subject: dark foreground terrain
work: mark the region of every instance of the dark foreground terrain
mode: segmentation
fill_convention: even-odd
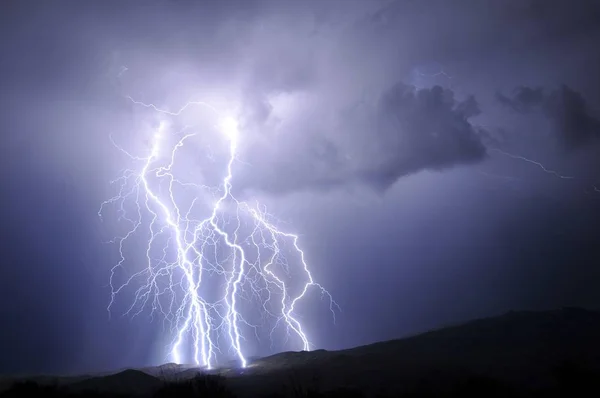
[[[600,312],[577,309],[543,312],[512,312],[499,317],[479,320],[422,334],[417,336],[339,351],[288,352],[256,360],[246,369],[222,369],[206,374],[197,369],[173,364],[136,370],[127,370],[112,374],[63,378],[39,377],[27,380],[8,379],[0,380],[1,397],[127,396],[180,397],[437,397],[600,397]]]

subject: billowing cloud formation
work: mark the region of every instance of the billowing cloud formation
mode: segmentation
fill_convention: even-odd
[[[594,139],[600,137],[600,121],[590,113],[585,100],[581,94],[565,85],[557,89],[549,91],[539,88],[534,88],[523,86],[516,88],[511,98],[499,92],[496,97],[500,103],[519,113],[529,113],[535,111],[541,111],[546,118],[551,121],[560,141],[565,147],[570,149],[579,147],[588,143]]]
[[[313,120],[303,121],[304,131],[286,135],[285,120],[277,120],[276,111],[285,100],[279,98],[275,106],[262,107],[259,120],[262,131],[270,131],[267,139],[250,149],[248,157],[253,172],[244,175],[242,184],[247,188],[255,188],[273,193],[285,193],[293,190],[312,189],[329,189],[346,184],[362,184],[383,192],[401,177],[424,170],[440,170],[459,165],[476,163],[484,159],[486,151],[482,142],[483,134],[468,120],[481,112],[474,96],[458,102],[451,90],[436,86],[432,88],[419,89],[403,83],[397,83],[382,93],[376,102],[361,101],[345,108],[333,115],[321,114]],[[311,106],[309,97],[302,100],[295,98],[295,106]],[[304,117],[310,112],[300,112]],[[334,121],[325,123],[326,118]]]
[[[471,116],[475,116],[481,112],[473,96],[462,102],[456,100],[452,91],[438,86],[428,89],[418,89],[400,82],[384,94],[381,101],[378,128],[374,131],[378,142],[378,156],[374,156],[376,162],[368,168],[360,171],[360,178],[367,184],[384,189],[388,187],[400,177],[426,169],[441,170],[457,165],[479,162],[484,158],[486,152],[481,140],[481,136],[468,120]]]

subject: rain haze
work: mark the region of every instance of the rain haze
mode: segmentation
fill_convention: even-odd
[[[2,325],[0,370],[5,373],[72,373],[161,364],[172,360],[173,330],[162,310],[152,312],[152,302],[135,316],[126,313],[135,301],[139,280],[115,295],[115,287],[146,266],[147,230],[127,242],[125,272],[118,271],[111,287],[111,269],[121,261],[117,238],[130,229],[117,204],[99,216],[102,203],[119,193],[118,177],[140,167],[139,161],[153,151],[154,133],[164,126],[176,136],[189,127],[200,133],[178,158],[176,176],[221,189],[228,158],[227,140],[215,133],[216,113],[235,119],[236,154],[232,164],[231,193],[240,201],[267,210],[279,229],[296,235],[317,286],[313,287],[293,311],[313,348],[333,350],[402,337],[475,318],[526,309],[536,310],[575,306],[600,309],[600,101],[599,2],[522,0],[272,1],[228,0],[216,1],[74,2],[4,1],[0,15],[0,117],[2,177],[0,299]],[[269,336],[277,316],[254,328],[242,321],[246,357],[304,348],[294,331],[285,339],[285,325]],[[179,202],[185,208],[195,199],[211,206],[215,196],[186,193]],[[236,215],[229,198],[220,223]],[[194,104],[174,117],[190,101],[210,103],[218,112]],[[297,257],[289,277],[297,277]],[[290,281],[294,295],[302,285]],[[222,358],[236,357],[227,347]],[[185,342],[181,352],[193,351]],[[130,201],[125,210],[136,213]]]

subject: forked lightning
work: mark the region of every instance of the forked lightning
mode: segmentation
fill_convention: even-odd
[[[175,118],[185,111],[200,107],[208,109],[217,121],[215,130],[221,133],[216,139],[228,147],[222,179],[219,186],[208,186],[197,181],[188,181],[188,174],[183,175],[175,165],[182,148],[203,132],[190,132],[189,126],[177,133],[163,120],[157,128],[152,139],[149,156],[135,157],[115,143],[119,149],[140,165],[137,169],[128,169],[114,182],[119,184],[119,191],[114,197],[102,203],[99,213],[101,217],[107,206],[113,206],[119,215],[119,220],[128,224],[127,232],[114,240],[119,248],[120,260],[112,269],[110,278],[111,298],[108,308],[110,313],[119,294],[134,290],[134,301],[125,314],[137,315],[148,308],[151,314],[160,314],[169,325],[174,339],[169,349],[172,361],[180,363],[191,357],[197,365],[212,368],[218,365],[220,355],[234,355],[243,368],[248,364],[244,344],[246,335],[262,326],[252,323],[247,315],[247,311],[258,309],[263,319],[270,319],[270,336],[281,326],[287,337],[295,337],[302,350],[310,350],[311,344],[297,313],[299,303],[312,289],[320,291],[328,300],[331,311],[339,308],[328,292],[313,279],[297,235],[280,230],[262,206],[237,200],[232,193],[232,181],[240,135],[237,119],[224,116],[208,103],[190,102],[175,113],[129,98],[134,104],[152,109],[165,117]],[[144,239],[144,267],[137,267],[126,253],[126,243],[140,237]],[[125,277],[121,275],[131,264],[136,271]],[[181,192],[192,192],[192,200],[186,200]],[[228,352],[222,350],[222,344],[227,344]]]

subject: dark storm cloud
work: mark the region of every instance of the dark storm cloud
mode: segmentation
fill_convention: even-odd
[[[374,107],[359,102],[339,112],[340,123],[336,128],[344,133],[340,137],[323,130],[305,131],[301,140],[295,140],[293,145],[286,145],[284,137],[276,146],[279,152],[265,157],[265,147],[255,148],[250,157],[255,178],[244,176],[242,184],[274,193],[284,193],[295,190],[330,189],[347,184],[363,184],[379,191],[385,191],[401,177],[425,170],[444,170],[455,166],[477,163],[486,157],[486,149],[482,142],[485,133],[468,120],[481,112],[475,98],[471,96],[462,101],[456,99],[453,91],[439,86],[422,89],[400,82],[383,92]],[[260,121],[265,118],[261,113]]]
[[[485,158],[486,151],[481,139],[481,135],[467,119],[480,113],[479,107],[473,96],[461,102],[455,99],[453,91],[437,86],[430,89],[417,90],[414,86],[398,83],[385,93],[381,99],[379,125],[373,138],[378,142],[377,153],[373,153],[374,165],[359,172],[359,176],[365,183],[385,190],[401,177],[423,170],[442,170],[458,165],[477,163]]]
[[[509,97],[501,93],[497,93],[496,97],[501,104],[519,113],[526,114],[539,111],[551,122],[560,142],[567,148],[576,148],[589,143],[600,136],[600,120],[593,116],[582,94],[563,84],[560,88],[552,90],[546,90],[540,87],[534,88],[522,86],[515,89],[513,95]]]
[[[521,84],[550,84],[551,80],[573,82],[562,78],[576,68],[580,59],[574,49],[590,45],[584,36],[599,29],[592,23],[599,6],[586,0],[572,5],[558,1],[510,1],[503,2],[464,0],[453,2],[431,1],[397,1],[359,15],[333,34],[326,29],[315,34],[311,24],[302,25],[298,16],[293,23],[278,15],[277,33],[268,31],[251,39],[253,53],[260,47],[261,52],[253,66],[244,103],[249,121],[268,144],[254,146],[246,158],[253,168],[241,177],[238,185],[274,193],[311,189],[327,189],[351,183],[360,183],[384,190],[400,178],[424,170],[443,170],[458,165],[475,163],[485,158],[485,144],[498,146],[498,136],[510,136],[515,127],[492,115],[497,103],[486,103],[496,90]],[[596,123],[591,119],[580,122],[587,113],[569,92],[559,92],[546,101],[547,92],[532,90],[520,93],[520,108],[540,109],[552,119],[566,146],[575,146],[584,142]],[[418,84],[418,89],[400,89],[415,98],[415,103],[399,100],[395,108],[385,100],[398,82],[418,83],[409,79],[422,65],[438,65],[449,74],[434,83],[454,90],[449,103],[440,98],[451,92]],[[548,63],[558,53],[566,62],[549,69]],[[473,125],[476,116],[487,127],[484,131]],[[536,105],[536,95],[544,97],[544,106]],[[282,101],[292,110],[280,113]],[[532,47],[542,54],[539,59],[532,56]],[[262,47],[267,32],[270,39],[269,46]],[[284,101],[272,100],[283,92]],[[481,105],[470,94],[484,101]],[[426,107],[437,102],[445,105]],[[524,142],[521,134],[517,147]],[[588,57],[585,62],[596,62]]]
[[[512,99],[501,93],[497,93],[496,97],[501,104],[511,108],[515,111],[522,113],[531,112],[535,108],[541,105],[544,100],[545,95],[544,94],[543,88],[533,88],[522,86],[515,89]]]

